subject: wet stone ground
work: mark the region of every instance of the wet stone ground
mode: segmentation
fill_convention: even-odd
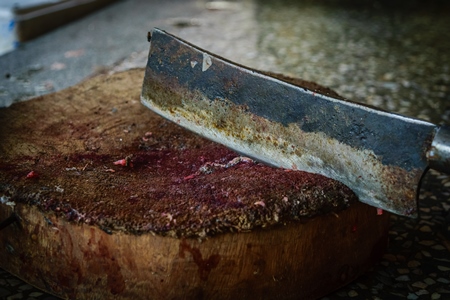
[[[420,217],[416,220],[395,216],[391,216],[391,226],[389,234],[390,245],[380,264],[354,282],[323,299],[338,299],[351,297],[357,299],[450,299],[450,203],[450,177],[431,171],[424,179],[420,197]]]
[[[163,22],[160,26],[200,46],[243,64],[253,67],[303,78],[330,87],[349,99],[406,115],[417,117],[437,123],[450,123],[450,15],[450,9],[446,1],[380,1],[332,0],[326,1],[284,0],[280,1],[256,0],[239,2],[224,11],[202,12],[195,20],[180,19]],[[389,235],[390,244],[381,262],[357,280],[322,299],[450,299],[450,177],[431,170],[424,178],[419,198],[420,216],[416,220],[392,215]],[[31,287],[4,271],[0,271],[0,299],[55,299]],[[142,49],[117,67],[126,68],[142,64],[148,49]]]
[[[276,2],[260,0],[259,16],[261,31],[265,33],[260,35],[259,44],[266,60],[271,60],[278,70],[287,73],[328,86],[349,99],[388,110],[436,122],[444,121],[449,122],[450,105],[447,101],[450,97],[450,34],[448,30],[450,23],[448,7],[444,9],[435,1],[420,5],[417,1],[407,4],[396,1],[363,1],[358,4],[354,1],[328,1],[320,4],[313,1],[280,1]]]
[[[426,5],[418,2],[401,5],[397,2],[368,1],[358,4],[353,1],[328,1],[320,4],[309,1],[283,1],[275,3],[260,0],[259,13],[260,24],[265,34],[260,35],[259,44],[266,57],[279,71],[329,86],[345,97],[384,109],[438,123],[450,123],[450,34],[446,28],[450,28],[450,10],[437,0]],[[420,216],[416,220],[392,215],[389,235],[390,245],[380,264],[354,282],[322,299],[450,299],[450,177],[431,170],[424,178],[419,198]]]

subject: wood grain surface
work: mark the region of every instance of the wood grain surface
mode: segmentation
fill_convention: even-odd
[[[57,93],[0,110],[0,221],[14,213],[20,221],[2,230],[0,237],[0,266],[37,287],[64,298],[75,299],[287,299],[318,298],[355,279],[379,259],[387,246],[388,214],[378,215],[376,209],[355,201],[354,194],[343,185],[316,175],[275,169],[241,159],[237,154],[196,136],[156,116],[139,103],[139,93],[144,70],[133,70],[122,73],[95,77],[79,85]],[[225,190],[229,199],[237,200],[240,185],[242,203],[232,205],[222,199]],[[206,166],[211,169],[206,173],[198,172]]]

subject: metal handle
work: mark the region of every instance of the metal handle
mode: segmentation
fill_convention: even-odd
[[[430,168],[449,174],[450,174],[450,127],[446,126],[438,127],[430,148],[427,153],[427,157]]]

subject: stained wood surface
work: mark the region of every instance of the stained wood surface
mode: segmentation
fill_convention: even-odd
[[[123,231],[140,234],[149,232],[176,237],[204,237],[227,231],[247,231],[259,227],[271,226],[343,209],[357,200],[354,194],[342,184],[321,176],[298,171],[290,172],[256,163],[218,144],[201,138],[158,116],[140,104],[139,97],[142,81],[142,71],[136,70],[125,73],[94,78],[62,92],[0,110],[0,126],[4,129],[0,149],[0,190],[15,201],[30,203],[45,211],[52,211],[69,220],[100,226],[105,231]]]
[[[377,215],[376,209],[355,201],[353,194],[340,184],[313,175],[277,170],[270,173],[264,166],[243,161],[228,167],[223,167],[238,156],[157,117],[139,103],[139,93],[144,70],[134,70],[122,73],[97,77],[64,91],[0,110],[0,198],[0,220],[6,219],[13,211],[21,221],[2,230],[0,237],[0,266],[36,286],[59,296],[72,299],[233,299],[292,299],[320,297],[356,278],[380,258],[387,244],[388,214]],[[168,198],[161,197],[161,202],[184,197],[194,190],[197,194],[207,190],[210,198],[207,208],[176,215],[176,210],[159,211],[159,205],[148,207],[148,196],[161,195],[162,190],[153,190],[158,186],[176,191]],[[256,170],[277,184],[269,186],[251,186],[262,182],[249,181],[244,203],[236,207],[224,204],[218,197],[226,186],[220,186],[227,178],[237,176],[257,177]],[[225,225],[217,226],[215,231],[201,230],[213,225],[198,223],[215,213],[215,219],[222,210],[227,212],[220,216]],[[231,217],[239,214],[255,222],[249,229]],[[299,188],[309,191],[301,195],[306,201],[295,205]],[[169,176],[170,185],[164,185],[157,174]],[[207,175],[197,171],[206,165],[212,168]],[[186,208],[190,209],[195,199],[188,198]],[[142,176],[149,176],[154,182],[142,182]],[[160,165],[156,172],[149,162]],[[173,209],[170,201],[163,209]],[[164,155],[155,157],[156,150]],[[252,188],[261,192],[248,192]],[[204,189],[194,189],[203,184]],[[230,188],[228,195],[235,195]]]

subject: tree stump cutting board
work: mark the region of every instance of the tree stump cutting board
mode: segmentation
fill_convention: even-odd
[[[201,138],[161,118],[142,106],[138,100],[144,71],[140,69],[92,78],[74,87],[0,110],[0,222],[13,214],[19,220],[0,231],[0,266],[35,286],[63,298],[78,299],[295,299],[320,297],[348,283],[364,272],[382,256],[387,244],[388,214],[378,215],[376,209],[360,203],[349,189],[338,182],[317,175],[268,167],[241,156],[222,146]]]

